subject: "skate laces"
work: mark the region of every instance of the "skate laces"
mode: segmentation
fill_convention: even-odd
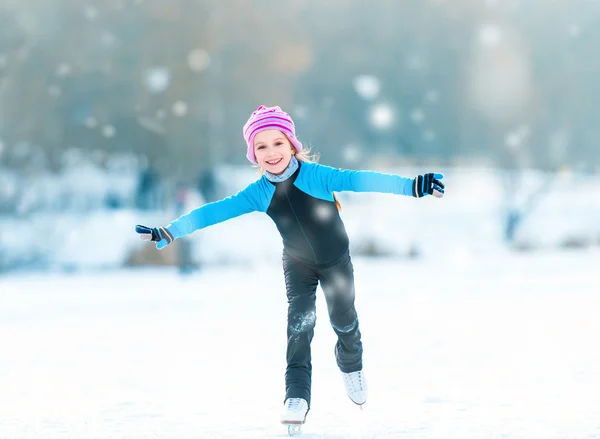
[[[287,401],[287,406],[288,410],[293,411],[301,412],[301,411],[305,410],[305,405],[306,403],[304,399],[300,398],[289,398]]]
[[[354,392],[363,391],[365,387],[365,382],[364,377],[362,371],[356,371],[358,372],[344,373],[344,380],[349,391]]]

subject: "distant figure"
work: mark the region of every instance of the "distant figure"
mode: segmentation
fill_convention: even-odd
[[[296,137],[294,123],[288,114],[277,107],[260,106],[250,117],[242,131],[247,145],[246,157],[262,171],[261,177],[233,196],[201,206],[162,227],[152,228],[138,225],[136,229],[142,239],[155,241],[159,249],[195,231],[253,211],[265,212],[275,223],[283,239],[283,266],[288,302],[286,389],[281,423],[288,425],[289,434],[295,434],[304,422],[310,406],[311,390],[311,345],[316,319],[316,290],[320,282],[325,295],[331,324],[337,336],[335,355],[349,398],[358,405],[364,404],[367,398],[367,385],[363,368],[363,351],[356,308],[353,269],[349,249],[349,239],[339,212],[341,207],[334,193],[340,191],[391,193],[419,198],[430,195],[441,198],[445,192],[441,174],[430,173],[411,178],[371,171],[342,170],[318,164]]]
[[[206,201],[207,202],[211,202],[216,201],[216,180],[214,172],[212,168],[206,168],[202,170],[198,179],[198,189]]]
[[[181,274],[189,274],[196,268],[197,268],[193,261],[192,252],[192,247],[190,242],[186,240],[178,242],[177,263],[178,267]],[[186,208],[190,190],[188,186],[184,183],[177,184],[175,203],[176,211],[178,215],[182,215],[187,212],[187,208]]]
[[[522,213],[514,208],[509,210],[506,216],[505,232],[504,237],[506,242],[510,244],[514,242],[516,231],[522,219]]]
[[[152,210],[158,208],[157,196],[157,192],[159,180],[158,174],[152,166],[148,166],[140,172],[136,194],[136,207],[143,210]]]

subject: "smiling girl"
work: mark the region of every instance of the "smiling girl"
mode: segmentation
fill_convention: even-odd
[[[164,227],[153,228],[137,225],[136,230],[142,239],[155,241],[159,249],[182,237],[195,231],[253,211],[265,212],[275,223],[283,241],[283,254],[282,258],[288,304],[286,389],[281,422],[288,425],[303,424],[310,407],[311,393],[311,345],[316,319],[316,290],[320,283],[326,300],[330,322],[337,337],[335,356],[349,398],[358,405],[364,404],[367,398],[367,385],[362,363],[363,351],[355,303],[354,275],[349,249],[349,239],[339,212],[341,208],[333,192],[343,191],[392,193],[420,198],[429,194],[441,198],[444,192],[441,174],[430,173],[411,178],[365,170],[361,171],[337,169],[313,162],[296,136],[294,123],[290,116],[278,107],[260,106],[250,117],[242,130],[247,147],[247,159],[262,170],[261,177],[233,196],[200,207],[180,217]]]

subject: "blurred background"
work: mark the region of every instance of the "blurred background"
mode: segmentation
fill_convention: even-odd
[[[329,324],[324,295],[317,293],[318,322],[313,343],[314,397],[305,434],[325,439],[505,438],[600,439],[600,352],[598,348],[600,296],[600,117],[600,0],[0,0],[0,335],[0,438],[146,438],[150,437],[260,439],[285,435],[278,418],[284,387],[287,303],[281,265],[282,240],[268,215],[254,212],[196,232],[160,251],[137,236],[134,225],[160,226],[201,205],[233,195],[259,177],[247,158],[241,127],[259,105],[280,106],[294,118],[299,139],[320,154],[320,162],[333,167],[374,170],[407,176],[442,171],[447,190],[444,199],[344,192],[337,194],[350,241],[371,397],[363,414],[347,399],[332,352],[336,337]]]
[[[600,100],[598,43],[600,39],[600,2],[592,0],[380,0],[371,2],[296,0],[287,2],[234,0],[0,0],[0,272],[99,269],[172,264],[187,272],[210,264],[279,261],[281,245],[276,229],[267,216],[255,213],[196,233],[159,253],[133,233],[135,223],[159,226],[200,205],[234,194],[258,176],[246,159],[241,127],[258,105],[279,105],[294,117],[299,139],[320,153],[322,163],[336,167],[379,170],[409,176],[430,171],[444,171],[448,195],[442,200],[413,200],[376,194],[339,194],[354,254],[376,257],[423,258],[439,255],[464,263],[491,252],[594,251],[600,250],[600,158],[597,104]]]

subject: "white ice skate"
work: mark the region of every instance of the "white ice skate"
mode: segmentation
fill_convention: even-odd
[[[301,425],[304,424],[308,410],[308,404],[306,400],[302,398],[288,398],[285,402],[283,411],[281,417],[281,423],[287,425],[289,436],[298,436],[301,432]]]
[[[345,386],[348,395],[351,400],[357,405],[362,406],[366,401],[368,392],[366,379],[363,370],[349,373],[342,373]]]

